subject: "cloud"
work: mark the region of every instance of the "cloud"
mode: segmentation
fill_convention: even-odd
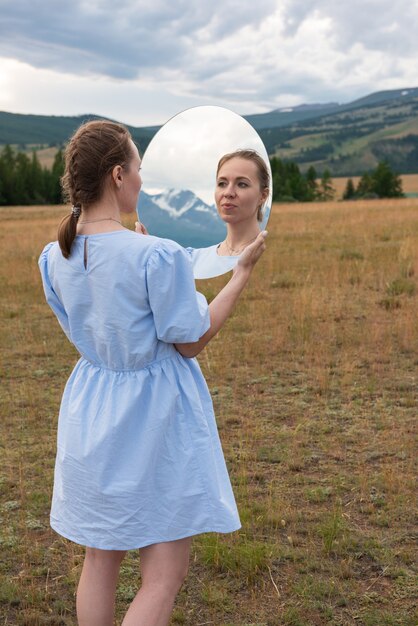
[[[365,50],[376,50],[403,55],[416,55],[417,50],[416,37],[416,30],[418,26],[418,4],[409,0],[399,0],[395,3],[390,0],[350,0],[350,2],[336,2],[332,0],[287,0],[284,6],[284,18],[287,34],[292,37],[303,23],[312,19],[315,15],[328,18],[330,21],[334,44],[338,49],[345,50],[356,44],[361,44]]]
[[[255,112],[254,103],[267,108],[310,101],[338,100],[343,102],[377,90],[416,85],[416,66],[417,46],[415,32],[418,25],[418,5],[413,7],[404,0],[394,8],[389,0],[357,0],[341,4],[326,0],[292,0],[282,3],[255,28],[246,26],[238,32],[233,32],[214,46],[201,46],[189,71],[189,76],[198,71],[197,65],[205,61],[206,67],[221,66],[221,70],[199,84],[199,92],[206,95],[220,93],[230,102],[239,102],[245,112]]]
[[[175,116],[164,125],[155,136],[146,150],[142,164],[142,172],[145,192],[152,193],[167,191],[172,188],[190,189],[207,203],[213,203],[216,169],[216,165],[222,155],[240,149],[255,149],[268,162],[268,155],[260,138],[252,126],[236,113],[218,106],[201,106],[189,109]]]
[[[3,0],[0,28],[0,57],[20,62],[16,77],[8,82],[10,93],[0,93],[0,103],[11,101],[11,91],[28,102],[28,87],[17,83],[18,77],[29,77],[28,67],[36,68],[28,80],[30,85],[42,82],[43,93],[31,98],[58,99],[58,85],[75,96],[59,112],[96,111],[133,123],[133,109],[147,106],[147,124],[153,111],[157,122],[185,107],[200,104],[215,104],[228,107],[241,113],[255,113],[304,102],[332,101],[347,102],[375,90],[416,86],[418,4],[408,0],[353,0],[338,3],[333,0],[214,0],[139,0],[135,2],[128,0],[75,0],[70,3],[58,3],[54,0]]]
[[[98,74],[121,79],[134,79],[162,69],[175,70],[180,67],[185,74],[189,60],[194,54],[193,47],[201,42],[213,43],[249,24],[255,26],[274,6],[274,0],[258,0],[256,8],[251,0],[232,0],[225,2],[214,0],[210,3],[185,0],[144,0],[134,3],[129,0],[120,0],[116,3],[109,0],[84,1],[80,0],[57,4],[55,0],[37,1],[20,0],[14,1],[6,0],[2,5],[2,19],[0,27],[0,56],[14,58],[40,68],[47,68],[81,74]]]

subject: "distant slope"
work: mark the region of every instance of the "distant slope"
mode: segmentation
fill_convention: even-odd
[[[362,108],[384,103],[387,104],[392,100],[402,99],[406,96],[413,97],[418,96],[418,88],[408,88],[396,90],[384,91],[373,93],[349,103],[345,104],[332,103],[303,105],[292,107],[281,108],[267,113],[250,115],[244,117],[257,130],[271,128],[286,127],[307,120],[313,120],[330,114],[339,113],[358,108]]]
[[[418,172],[418,88],[407,88],[396,90],[376,92],[347,104],[332,103],[303,105],[281,109],[262,114],[244,116],[258,131],[270,155],[297,162],[303,171],[313,165],[320,174],[327,167],[334,176],[348,176],[361,174],[374,167],[380,159],[385,159],[398,171],[406,174]],[[82,121],[99,118],[95,115],[67,116],[24,115],[0,112],[0,146],[9,143],[18,147],[41,146],[62,146]],[[139,128],[128,126],[142,154],[160,127],[156,126]]]
[[[244,116],[247,121],[258,131],[267,128],[288,126],[299,121],[314,119],[323,115],[339,111],[340,105],[336,103],[328,103],[330,104],[307,105],[303,105],[275,110],[264,114],[256,114]]]
[[[88,114],[77,116],[59,116],[27,115],[4,112],[0,112],[0,145],[10,144],[20,146],[36,145],[43,146],[61,146],[66,142],[80,124],[86,121],[103,118],[96,115]],[[133,138],[139,145],[142,152],[146,149],[149,142],[159,127],[149,127],[139,128],[128,126]]]
[[[261,129],[259,133],[265,144],[269,154],[285,159],[296,161],[304,171],[312,165],[319,171],[329,168],[333,175],[356,175],[374,167],[380,159],[385,159],[401,173],[413,173],[418,171],[418,88],[373,94],[354,103],[341,107],[335,112],[280,128]]]

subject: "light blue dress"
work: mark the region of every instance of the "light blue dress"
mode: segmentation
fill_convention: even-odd
[[[218,255],[217,250],[220,244],[217,244],[212,246],[203,248],[193,248],[189,247],[185,249],[189,254],[192,262],[194,278],[197,279],[206,279],[221,275],[233,269],[236,265],[239,259],[239,256],[224,256]]]
[[[102,549],[126,550],[178,539],[209,531],[232,532],[241,526],[219,439],[210,395],[197,361],[182,357],[172,344],[197,341],[210,326],[208,306],[204,296],[196,292],[190,258],[185,250],[172,241],[123,230],[107,233],[76,237],[69,260],[64,258],[56,241],[47,245],[40,256],[39,263],[46,297],[67,336],[81,355],[66,385],[59,414],[57,452],[50,526],[61,535],[79,544]]]

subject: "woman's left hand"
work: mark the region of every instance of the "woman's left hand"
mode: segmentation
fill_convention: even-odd
[[[245,247],[243,251],[238,258],[238,262],[233,271],[235,273],[241,269],[244,269],[251,272],[257,262],[265,250],[266,248],[265,239],[267,235],[267,231],[264,230],[258,234],[257,238],[250,244]]]
[[[148,231],[144,224],[138,221],[136,221],[135,224],[135,232],[139,234],[148,235],[149,235]]]

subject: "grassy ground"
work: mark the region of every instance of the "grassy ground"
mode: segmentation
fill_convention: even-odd
[[[417,412],[417,345],[418,200],[275,206],[269,225],[268,248],[232,318],[199,358],[213,395],[220,432],[243,523],[241,531],[227,536],[203,535],[194,541],[190,575],[178,599],[171,624],[191,626],[308,626],[326,624],[342,626],[413,626],[418,618],[414,610],[414,423]],[[23,626],[74,626],[74,593],[84,549],[60,538],[48,526],[57,415],[62,389],[77,357],[44,301],[36,262],[43,245],[54,238],[62,208],[13,208],[0,210],[1,339],[0,438],[0,624]],[[119,618],[138,586],[138,561],[133,551],[124,563],[118,593]],[[227,278],[199,282],[199,287],[210,300]]]

